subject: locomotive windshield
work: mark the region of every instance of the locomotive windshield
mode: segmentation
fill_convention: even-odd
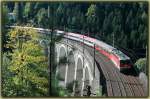
[[[123,64],[131,64],[131,61],[129,60],[120,60],[120,63]]]

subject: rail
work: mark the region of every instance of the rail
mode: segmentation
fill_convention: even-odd
[[[104,75],[104,80],[106,81],[104,81],[106,85],[106,90],[105,88],[107,95],[107,96],[112,97],[114,96],[119,97],[126,97],[124,96],[133,97],[140,97],[138,96],[142,97],[146,96],[145,92],[144,91],[143,86],[138,77],[137,77],[130,75],[126,75],[122,73],[116,68],[115,67],[111,61],[112,60],[110,60],[106,57],[102,55],[101,56],[99,52],[96,52],[95,59],[95,61],[97,61],[101,70],[103,75]],[[93,50],[89,47],[85,45],[85,51],[90,52],[90,55],[94,57],[94,55]],[[87,57],[87,59],[90,57],[85,56],[86,59]],[[84,50],[80,49],[81,52]],[[75,45],[80,45],[76,42],[77,44]],[[76,46],[72,44],[70,44],[73,46]],[[92,50],[87,50],[90,49]],[[91,61],[90,59],[89,61]]]
[[[87,46],[85,46],[87,50],[91,55],[92,56],[94,57],[95,56],[95,60],[93,61],[96,61],[99,65],[98,69],[99,68],[101,69],[102,73],[104,76],[104,81],[102,82],[105,82],[107,96],[116,96],[118,97],[123,96],[127,96],[136,97],[140,96],[142,97],[147,96],[144,91],[143,88],[143,87],[138,77],[137,77],[130,75],[126,75],[122,73],[117,69],[115,67],[111,61],[112,60],[110,60],[106,57],[97,52],[96,51],[96,56],[95,54],[94,56],[93,49]],[[88,58],[86,55],[85,57],[88,59]],[[47,32],[46,34],[48,34]],[[89,61],[91,61],[90,59]],[[45,32],[44,33],[45,35]]]
[[[146,96],[145,91],[144,93],[143,87],[138,77],[137,77],[130,75],[126,75],[122,73],[116,68],[115,67],[111,61],[112,60],[108,61],[110,60],[106,57],[97,52],[96,51],[96,55],[95,58],[98,64],[99,64],[99,68],[100,68],[104,76],[104,81],[106,85],[106,90],[107,96],[115,96],[120,97],[125,96],[136,97],[140,96],[142,97]],[[91,55],[94,56],[92,52],[91,51],[90,49],[89,52],[91,52]]]

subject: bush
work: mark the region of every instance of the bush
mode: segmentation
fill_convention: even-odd
[[[135,69],[139,72],[145,72],[146,66],[146,58],[142,58],[138,59],[134,65]]]

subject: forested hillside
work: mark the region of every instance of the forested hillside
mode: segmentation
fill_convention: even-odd
[[[55,17],[53,21],[55,22],[55,28],[65,30],[76,32],[89,34],[91,36],[95,36],[98,38],[106,40],[108,42],[113,42],[113,38],[114,38],[114,42],[126,48],[135,49],[140,48],[144,48],[146,47],[148,32],[148,3],[146,2],[127,2],[123,3],[119,2],[114,2],[110,3],[106,2],[93,3],[83,2],[77,3],[79,2],[57,2],[59,3],[54,2],[56,3],[51,3],[51,6],[54,6]],[[28,2],[16,3],[12,2],[14,3],[7,3],[6,5],[10,13],[11,12],[15,12],[17,20],[21,20],[18,22],[24,23],[28,22],[32,23],[37,27],[41,27],[48,28],[48,24],[50,23],[50,19],[48,19],[48,3],[46,2],[41,3],[33,2]]]

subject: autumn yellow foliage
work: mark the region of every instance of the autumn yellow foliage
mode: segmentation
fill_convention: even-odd
[[[7,46],[12,47],[13,45],[13,53],[10,54],[12,59],[10,63],[9,69],[11,73],[15,74],[12,81],[16,86],[20,86],[20,89],[22,85],[22,87],[29,86],[32,88],[33,86],[34,85],[38,91],[37,90],[37,94],[39,91],[41,95],[47,94],[48,92],[48,79],[47,77],[43,75],[43,76],[40,74],[47,73],[47,58],[48,57],[44,56],[44,52],[42,48],[39,44],[38,39],[39,39],[39,35],[37,31],[32,28],[13,28],[15,29],[11,29],[9,33],[10,39],[10,41]],[[30,90],[26,89],[26,92],[30,92],[30,94],[32,90]]]

